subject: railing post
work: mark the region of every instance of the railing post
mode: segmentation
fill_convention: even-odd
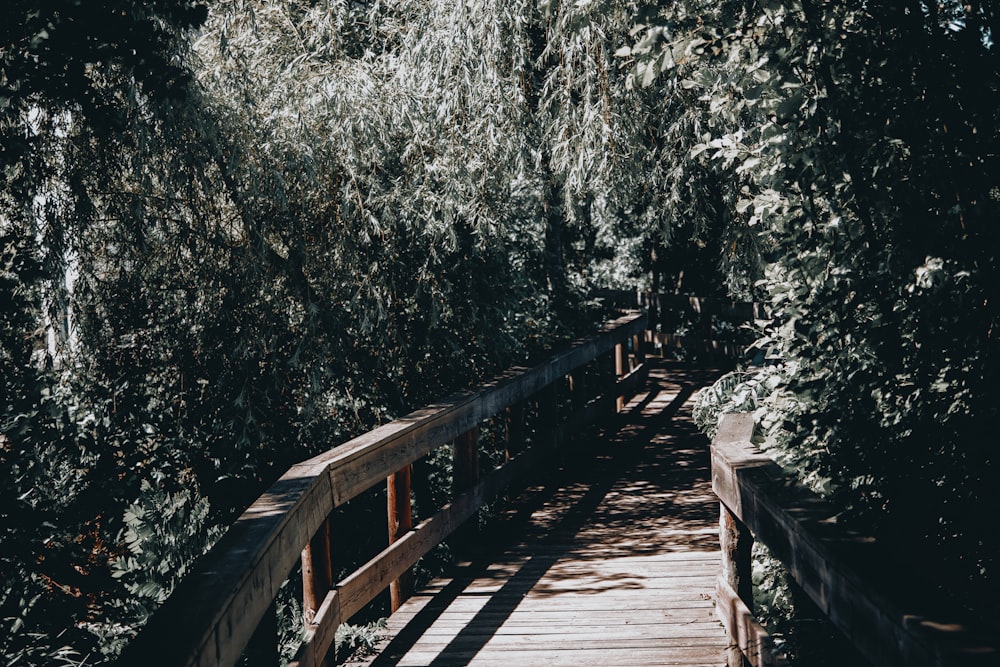
[[[453,475],[452,484],[453,496],[456,497],[471,488],[477,483],[479,476],[478,445],[479,437],[479,427],[476,427],[458,436],[453,443]],[[453,533],[451,545],[459,553],[463,552],[473,543],[478,530],[474,515],[470,524],[461,527]]]
[[[388,538],[390,546],[412,529],[411,480],[412,465],[407,465],[395,473],[387,479],[387,510]],[[395,612],[413,593],[413,579],[411,570],[407,570],[400,578],[391,582],[389,587],[391,612]]]
[[[303,588],[303,610],[304,620],[307,625],[311,623],[317,611],[333,584],[330,537],[330,521],[328,517],[301,553]]]
[[[625,365],[624,352],[624,346],[620,343],[615,345],[613,353],[614,363],[615,382],[620,381],[625,374],[624,369]],[[624,407],[624,397],[618,393],[617,387],[615,390],[615,414],[621,413]]]
[[[720,502],[720,543],[722,555],[722,578],[753,613],[752,567],[752,553],[753,537],[749,530],[724,504]]]
[[[645,360],[645,355],[643,345],[644,334],[637,334],[632,338],[633,360],[633,369],[641,367]]]
[[[505,455],[507,461],[523,451],[525,447],[524,426],[524,405],[522,401],[506,408],[505,413]]]
[[[476,427],[460,435],[453,443],[453,491],[457,495],[471,488],[477,482],[479,475],[478,452],[479,428]]]

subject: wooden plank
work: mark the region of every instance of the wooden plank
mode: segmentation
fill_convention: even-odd
[[[660,649],[675,648],[703,649],[706,645],[713,656],[718,656],[723,653],[717,641],[703,641],[717,639],[719,632],[719,622],[705,623],[705,631],[702,635],[686,632],[684,627],[673,627],[664,625],[652,626],[661,632],[635,631],[625,625],[619,630],[594,626],[591,633],[575,632],[566,628],[549,628],[549,632],[534,633],[530,632],[488,634],[486,643],[481,637],[473,635],[457,636],[461,631],[443,635],[424,635],[415,646],[415,651],[440,650],[447,648],[451,655],[485,643],[489,651],[502,653],[511,650],[576,650],[597,651],[611,649],[638,648]]]
[[[720,645],[726,643],[715,608],[709,605],[686,611],[698,611],[701,616],[679,615],[667,619],[656,614],[655,610],[635,610],[628,616],[603,618],[595,614],[577,613],[555,614],[551,613],[518,611],[508,617],[501,615],[485,615],[473,613],[444,615],[423,632],[422,636],[444,635],[461,631],[470,635],[483,635],[492,636],[511,635],[564,634],[572,632],[588,633],[592,636],[621,632],[634,632],[642,635],[698,637],[708,637]],[[389,629],[398,631],[402,623],[412,620],[412,615],[391,622]],[[493,628],[477,630],[475,623],[494,624]]]
[[[773,640],[723,575],[717,579],[716,597],[716,613],[732,639],[740,655],[731,657],[730,664],[739,667],[744,656],[753,667],[783,667],[789,663],[782,654],[776,650]]]
[[[495,667],[500,660],[505,667],[578,667],[589,664],[599,664],[617,667],[670,667],[677,665],[721,666],[725,664],[724,650],[717,647],[683,647],[671,652],[661,647],[653,648],[610,647],[600,651],[584,649],[565,649],[547,650],[543,645],[531,649],[502,651],[499,655],[491,652],[486,656],[476,651],[450,651],[442,658],[437,650],[415,651],[406,655],[406,659],[395,663],[400,667],[425,667],[432,664],[436,667],[491,665]],[[595,658],[602,662],[595,663]]]
[[[438,580],[415,596],[390,617],[386,651],[377,665],[546,665],[601,666],[694,664],[718,666],[726,664],[728,640],[715,612],[713,596],[721,560],[717,548],[717,501],[709,488],[707,443],[699,442],[701,463],[684,468],[684,475],[701,470],[696,498],[710,510],[700,513],[691,502],[674,503],[676,495],[663,486],[676,482],[639,464],[646,456],[687,457],[692,448],[659,442],[637,449],[617,441],[602,448],[599,466],[580,464],[586,480],[567,479],[557,489],[529,493],[531,511],[527,527],[518,531],[525,543],[512,545],[488,563],[471,562],[458,567],[454,578]],[[670,400],[637,401],[653,415],[666,410]],[[636,437],[663,427],[655,421],[646,421],[643,429],[629,429]],[[681,511],[677,517],[659,514],[672,505]],[[607,476],[619,480],[612,484],[602,481]],[[640,525],[641,535],[630,534]]]
[[[301,552],[331,511],[333,504],[328,478],[311,466],[299,465],[293,467],[242,515],[190,575],[186,577],[133,641],[124,650],[118,662],[122,667],[137,664],[175,667],[179,665],[206,666],[236,664],[240,656]]]
[[[337,506],[344,503],[404,466],[414,462],[434,449],[450,441],[509,406],[524,400],[567,374],[613,348],[615,343],[645,330],[645,316],[632,314],[617,319],[607,325],[599,334],[575,343],[567,350],[552,357],[545,363],[530,369],[516,368],[483,385],[475,392],[467,392],[420,410],[365,434],[308,461],[312,465],[327,467],[331,477]]]
[[[645,316],[631,314],[609,323],[596,335],[580,342],[535,368],[513,370],[471,392],[463,393],[387,424],[305,462],[294,466],[241,516],[211,552],[202,559],[125,651],[117,664],[129,667],[136,664],[210,667],[235,664],[291,568],[331,510],[506,407],[525,398],[610,349],[619,340],[645,330]],[[335,600],[331,593],[320,607]]]
[[[474,486],[479,477],[479,428],[475,427],[457,437],[453,444],[453,481],[452,488],[454,493],[458,494]]]
[[[481,397],[477,394],[461,394],[448,403],[418,411],[352,440],[324,455],[334,494],[335,505],[339,506],[367,490],[395,471],[413,463],[437,448],[452,441],[487,417],[481,407]]]
[[[407,465],[387,479],[387,510],[388,544],[392,545],[402,538],[412,527],[411,484],[411,477],[412,465]],[[406,599],[412,594],[413,584],[412,572],[408,568],[396,579],[390,582],[390,611],[396,611]]]
[[[540,454],[535,450],[529,450],[495,469],[490,475],[480,480],[473,488],[457,497],[433,516],[423,521],[338,584],[327,596],[309,629],[293,665],[300,667],[311,667],[319,656],[325,655],[334,638],[336,628],[360,610],[397,578],[476,513],[485,500],[492,498],[514,478],[523,474],[539,460]]]
[[[1000,659],[1000,640],[944,600],[938,599],[922,578],[873,540],[847,531],[836,523],[837,509],[791,479],[772,461],[751,444],[752,417],[726,415],[712,449],[712,487],[725,505],[785,564],[796,581],[824,613],[873,664],[889,667],[922,667],[956,665],[995,665]]]
[[[307,625],[311,622],[328,591],[332,588],[333,580],[330,537],[330,522],[328,518],[322,523],[321,527],[306,546],[301,555],[303,590],[303,612],[304,620]]]
[[[613,355],[613,369],[617,382],[621,382],[626,373],[625,368],[624,347],[622,343],[615,344]],[[624,397],[619,393],[615,398],[615,412],[620,413],[624,406]]]
[[[722,558],[722,577],[729,587],[736,591],[740,599],[748,606],[752,606],[753,602],[752,585],[752,550],[753,540],[751,532],[728,510],[724,503],[720,503],[720,543]]]

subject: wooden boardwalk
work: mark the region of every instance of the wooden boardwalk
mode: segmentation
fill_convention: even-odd
[[[460,665],[511,667],[621,667],[659,665],[726,665],[729,641],[715,614],[713,597],[720,564],[718,537],[719,504],[711,489],[708,442],[690,421],[691,395],[714,376],[708,373],[654,364],[647,389],[626,406],[624,425],[616,433],[597,436],[588,455],[570,454],[556,478],[526,490],[498,527],[491,527],[467,559],[457,565],[449,578],[436,580],[391,615],[379,655],[348,663],[353,667],[446,667]]]

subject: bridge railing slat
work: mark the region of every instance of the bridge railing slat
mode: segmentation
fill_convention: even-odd
[[[118,664],[213,667],[237,664],[296,562],[305,564],[304,607],[308,609],[306,640],[296,661],[301,665],[323,665],[337,628],[393,582],[398,581],[417,560],[477,512],[483,501],[536,464],[545,448],[540,441],[525,450],[520,426],[521,443],[507,443],[510,459],[481,480],[465,479],[466,490],[440,511],[411,530],[400,529],[391,545],[347,578],[332,586],[328,581],[330,556],[329,518],[334,509],[371,488],[385,482],[432,451],[464,437],[484,421],[511,410],[514,421],[520,406],[537,395],[554,410],[556,383],[607,353],[615,356],[618,371],[601,398],[583,401],[580,411],[540,439],[557,444],[571,427],[602,414],[611,414],[622,393],[632,393],[643,374],[641,339],[646,328],[646,316],[632,313],[611,321],[599,332],[533,368],[515,368],[473,391],[460,393],[373,430],[289,469],[284,475],[244,512],[212,550],[206,554],[125,650]],[[516,424],[507,431],[518,434]]]
[[[765,633],[748,621],[746,608],[752,609],[751,591],[742,585],[748,577],[750,538],[730,540],[734,521],[738,530],[749,530],[787,569],[800,587],[864,657],[880,667],[930,667],[996,665],[1000,662],[1000,640],[947,600],[939,598],[926,578],[908,569],[904,554],[892,553],[874,539],[853,532],[836,522],[839,509],[803,486],[751,443],[754,421],[750,414],[726,415],[712,444],[712,485],[721,502],[723,556],[725,560],[717,609],[731,636],[754,665],[777,664],[760,643],[768,641]]]

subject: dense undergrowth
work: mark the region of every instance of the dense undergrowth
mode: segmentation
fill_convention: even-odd
[[[7,1],[0,11],[0,651],[8,664],[98,664],[117,653],[224,525],[287,465],[498,370],[589,327],[597,316],[582,304],[591,287],[643,286],[667,292],[722,292],[767,303],[771,320],[758,323],[758,344],[783,365],[739,378],[721,400],[732,408],[754,407],[763,425],[764,446],[844,507],[846,516],[907,550],[944,563],[939,582],[971,607],[995,612],[997,536],[983,520],[1000,493],[992,427],[998,415],[998,122],[997,9],[992,2],[646,1],[408,0],[396,3],[301,0]]]

